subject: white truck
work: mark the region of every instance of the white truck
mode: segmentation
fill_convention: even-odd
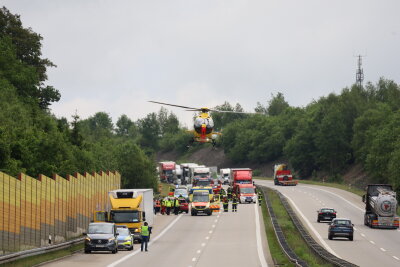
[[[205,167],[205,165],[199,165],[195,166],[190,166],[189,169],[189,174],[188,183],[192,184],[191,183],[193,182],[194,174],[194,169],[197,168],[201,167]]]
[[[175,185],[179,185],[184,184],[182,175],[183,173],[182,169],[180,165],[176,165],[175,168],[174,172],[173,170],[174,176],[173,180]]]
[[[230,169],[228,168],[222,168],[224,169],[220,169],[220,177],[221,181],[225,186],[225,184],[229,184],[230,182]]]
[[[198,164],[194,163],[183,163],[179,166],[181,166],[182,172],[182,184],[188,184],[190,179],[190,168],[193,167],[198,166]]]

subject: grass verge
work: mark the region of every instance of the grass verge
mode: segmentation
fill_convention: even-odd
[[[84,245],[83,243],[81,244],[77,244],[65,249],[60,250],[47,253],[33,256],[14,261],[14,262],[7,263],[3,264],[0,264],[0,266],[5,267],[25,267],[38,265],[38,264],[57,259],[67,256],[71,255],[75,252],[83,249]]]
[[[174,186],[170,184],[164,183],[159,183],[160,186],[161,184],[161,191],[160,195],[164,197],[167,196],[168,196],[169,191],[170,193],[170,188],[173,188]]]
[[[299,257],[307,262],[311,266],[333,266],[317,255],[310,249],[293,223],[281,202],[279,197],[272,189],[267,189],[267,192],[272,204],[273,209],[277,218],[279,224],[282,230],[289,245],[296,254]],[[281,261],[281,254],[286,258],[286,261],[289,261],[281,249],[275,235],[270,218],[268,218],[268,222],[272,232],[267,232],[268,240],[273,236],[281,253],[278,253],[277,252],[277,256],[272,256],[273,258],[276,257]],[[266,213],[266,206],[264,211],[263,209],[263,214]],[[278,264],[286,264],[288,263],[282,263],[278,261]],[[271,256],[273,252],[271,248]],[[262,204],[265,206],[265,203]],[[266,226],[267,229],[267,223]]]

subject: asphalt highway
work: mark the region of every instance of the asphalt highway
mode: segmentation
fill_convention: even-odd
[[[268,250],[260,209],[257,204],[239,204],[237,213],[229,212],[214,213],[210,216],[202,215],[193,217],[189,214],[173,215],[157,215],[149,248],[149,252],[140,252],[140,244],[135,244],[133,251],[120,251],[116,254],[97,252],[86,254],[81,252],[45,265],[61,267],[66,266],[105,266],[114,267],[137,266],[190,267],[231,266],[229,267],[272,266],[272,262]],[[259,220],[257,224],[257,212]]]
[[[329,251],[344,259],[361,266],[400,266],[400,230],[378,229],[372,229],[364,225],[363,214],[364,216],[364,204],[359,196],[346,191],[330,187],[300,184],[296,186],[275,186],[272,181],[262,180],[256,180],[256,184],[263,185],[276,189],[289,198],[289,202],[317,241]],[[337,217],[351,219],[355,227],[354,242],[344,238],[337,238],[333,240],[328,240],[328,223],[317,223],[317,210],[323,207],[330,207],[337,210]]]

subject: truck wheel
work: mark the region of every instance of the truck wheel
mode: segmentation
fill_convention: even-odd
[[[209,216],[213,215],[212,214],[211,210],[207,215]]]
[[[353,241],[353,236],[350,236],[349,239],[351,241]]]
[[[190,212],[187,210],[186,213],[187,214]]]
[[[317,222],[320,223],[320,219],[317,219]]]
[[[116,247],[112,252],[112,254],[116,254],[118,251]]]
[[[328,235],[328,239],[331,240],[333,239],[333,236],[332,235]]]
[[[91,251],[90,250],[86,250],[85,248],[84,253],[87,254],[91,253]]]

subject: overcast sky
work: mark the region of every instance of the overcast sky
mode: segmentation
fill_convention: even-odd
[[[253,111],[257,101],[267,103],[272,93],[282,92],[291,106],[305,106],[313,100],[333,92],[340,93],[341,89],[355,83],[356,61],[355,54],[366,55],[363,62],[365,80],[375,82],[382,76],[400,83],[400,0],[370,0],[325,0],[301,1],[267,0],[227,1],[209,0],[154,1],[114,0],[2,0],[0,3],[14,13],[20,14],[24,27],[29,27],[43,36],[43,54],[59,67],[48,70],[49,79],[48,84],[55,86],[62,94],[61,101],[51,106],[54,114],[70,119],[75,110],[83,119],[99,111],[107,111],[115,120],[123,113],[135,120],[151,112],[157,112],[160,107],[145,101],[152,100],[196,107],[212,107],[227,101],[231,103],[239,102],[247,111]],[[190,126],[192,113],[170,108],[181,120]]]

